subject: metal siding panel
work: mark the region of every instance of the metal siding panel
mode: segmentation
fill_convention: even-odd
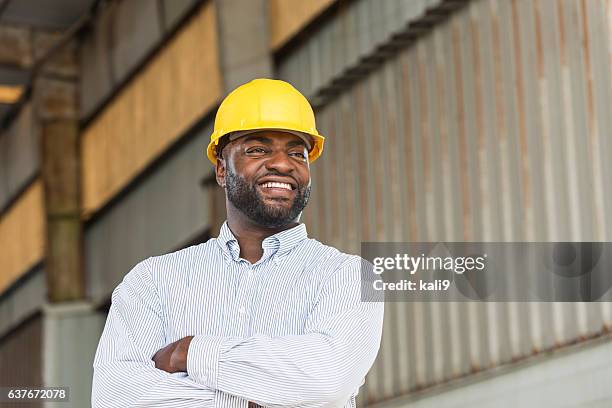
[[[402,30],[403,30],[407,20],[406,20],[405,16],[406,10],[407,5],[406,0],[392,0],[390,2],[388,11],[389,13],[389,20],[390,30],[393,34]]]
[[[7,3],[3,11],[3,20],[9,24],[35,26],[43,27],[48,30],[56,30],[58,31],[66,29],[76,22],[81,17],[86,14],[93,2],[92,0],[77,1],[65,0],[60,0],[50,3],[40,3],[36,1],[26,0],[22,0],[14,3]]]
[[[371,238],[375,241],[386,241],[385,231],[388,231],[388,226],[386,221],[388,210],[388,202],[383,198],[388,197],[385,193],[388,182],[385,172],[385,161],[386,139],[385,124],[381,102],[380,87],[378,79],[380,78],[380,71],[378,71],[368,80],[369,90],[371,132],[369,132],[369,139],[371,139],[371,159],[373,167],[372,211],[374,215],[374,228],[375,232]]]
[[[319,58],[320,52],[320,47],[322,46],[320,37],[317,37],[310,41],[308,47],[305,47],[307,51],[309,64],[308,67],[310,70],[311,88],[303,91],[309,95],[312,91],[312,89],[319,89],[323,85],[322,80],[321,70],[321,66]]]
[[[4,296],[0,302],[0,338],[12,328],[31,316],[40,309],[46,298],[46,284],[44,271],[42,267],[36,270],[31,272],[29,276],[16,288],[9,294]]]
[[[80,69],[79,94],[80,108],[79,110],[81,118],[89,117],[93,112],[111,92],[113,84],[111,69],[110,44],[112,24],[113,7],[109,7],[103,9],[94,21],[91,29],[85,33],[79,48]]]
[[[346,49],[346,37],[343,30],[343,26],[340,18],[335,18],[333,24],[331,24],[331,46],[333,51],[332,56],[332,78],[338,78],[345,67],[347,57],[345,56]]]
[[[12,304],[12,323],[20,322],[40,310],[41,306],[46,302],[47,296],[46,277],[44,269],[41,265],[34,271],[28,277],[10,297]]]
[[[402,131],[404,147],[403,171],[406,176],[405,191],[405,201],[408,207],[408,212],[407,217],[404,221],[404,236],[409,240],[417,240],[416,196],[415,191],[416,175],[414,169],[414,162],[413,158],[414,154],[413,135],[414,130],[413,109],[410,95],[412,83],[411,79],[412,71],[409,65],[408,53],[403,53],[398,56],[398,60],[401,72],[401,84],[400,105],[401,109],[399,114],[401,118],[405,118],[402,123]]]
[[[321,75],[324,79],[324,83],[328,83],[333,77],[333,58],[334,50],[332,40],[332,24],[327,24],[322,27],[320,32],[321,40],[321,45],[320,50],[321,54],[318,60],[321,66]],[[309,89],[307,95],[311,95],[317,90]]]
[[[612,190],[604,187],[612,184],[612,164],[609,159],[612,155],[612,141],[606,136],[612,127],[612,117],[609,104],[612,99],[612,79],[610,73],[612,69],[612,59],[609,57],[612,53],[612,11],[612,3],[607,2],[608,8],[606,12],[606,6],[602,0],[595,2],[586,2],[588,17],[589,38],[591,42],[591,64],[593,72],[594,96],[595,131],[600,143],[599,157],[601,169],[601,184],[599,188],[603,196],[603,205],[605,217],[604,239],[609,241],[612,236],[612,217],[608,216],[612,213]],[[597,50],[608,50],[608,56],[603,52]],[[606,29],[606,13],[608,18],[607,31]]]
[[[402,0],[402,15],[405,21],[404,25],[405,24],[414,20],[420,17],[424,10],[424,8],[422,0]]]
[[[383,12],[383,7],[382,3],[374,1],[369,1],[369,11],[368,15],[370,19],[368,25],[369,31],[371,38],[371,45],[375,48],[381,45],[384,39],[383,39],[385,32],[385,22]]]
[[[3,208],[6,204],[8,202],[10,193],[8,186],[8,160],[7,155],[8,151],[7,147],[8,139],[8,134],[0,134],[0,208]]]
[[[330,225],[330,234],[327,241],[334,242],[338,242],[342,247],[342,237],[341,228],[344,228],[339,221],[343,211],[347,204],[343,199],[344,194],[339,195],[335,192],[344,185],[341,182],[341,178],[338,167],[343,166],[342,152],[343,146],[341,135],[336,141],[336,135],[341,134],[341,126],[338,120],[339,103],[335,103],[328,112],[329,124],[329,129],[328,133],[332,135],[334,143],[332,145],[333,159],[327,163],[330,165],[326,174],[329,181],[329,186],[331,190],[328,196],[331,206],[330,218],[334,220]]]
[[[593,160],[589,158],[590,132],[588,126],[587,74],[585,63],[585,47],[586,39],[583,34],[580,15],[580,2],[567,3],[567,18],[568,28],[576,34],[568,37],[568,48],[570,57],[571,81],[573,98],[572,98],[576,136],[574,146],[577,156],[577,179],[581,205],[585,207],[580,213],[581,241],[601,240],[595,236],[595,225],[600,221],[595,217],[597,213],[594,203],[592,166]]]
[[[179,21],[184,17],[186,13],[198,0],[163,0],[163,9],[165,26],[165,30],[168,31],[172,30]]]
[[[549,15],[554,24],[545,24],[546,19],[542,18],[543,47],[547,50],[544,56],[544,72],[547,88],[547,97],[549,114],[546,122],[550,129],[551,141],[544,150],[550,149],[551,173],[556,176],[550,181],[556,206],[557,218],[554,222],[555,228],[551,230],[551,240],[571,240],[572,232],[572,216],[570,212],[569,185],[569,166],[566,165],[567,157],[566,147],[564,141],[566,129],[563,115],[557,119],[557,115],[562,115],[564,111],[562,80],[562,70],[558,67],[563,64],[565,54],[562,42],[562,34],[559,11],[556,3],[550,2],[540,2],[543,16]]]
[[[593,51],[597,51],[593,46],[591,31],[593,27],[592,16],[589,19],[589,12],[585,1],[581,1],[579,9],[580,11],[580,25],[582,44],[582,51],[584,70],[587,116],[587,150],[588,158],[586,164],[590,171],[589,175],[592,179],[592,183],[586,183],[589,188],[587,193],[592,199],[592,216],[593,226],[592,239],[599,241],[603,240],[605,235],[605,223],[603,190],[602,177],[602,164],[599,154],[601,147],[600,138],[597,126],[597,115],[595,105],[595,91],[594,70],[592,58]],[[602,83],[605,83],[602,77]]]
[[[330,159],[326,161],[322,174],[324,174],[325,182],[325,197],[326,205],[323,210],[326,215],[324,227],[326,242],[338,242],[340,246],[339,233],[337,220],[339,215],[337,210],[340,206],[339,202],[342,198],[341,194],[336,194],[339,190],[338,179],[338,175],[336,167],[338,162],[339,146],[340,142],[336,136],[338,134],[335,113],[335,106],[331,106],[326,111],[323,125],[326,130],[326,134],[331,135],[331,142],[329,146],[328,154]]]
[[[130,222],[130,215],[128,212],[128,206],[124,207],[117,207],[117,211],[112,211],[112,216],[108,218],[110,234],[112,238],[104,245],[109,248],[105,251],[109,254],[108,265],[106,282],[111,284],[104,289],[110,289],[120,282],[122,277],[128,270],[122,270],[121,265],[131,266],[141,259],[131,258],[136,255],[131,249],[131,243],[136,240],[128,238],[131,236],[140,237],[150,240],[144,235],[142,231],[132,229]],[[131,195],[127,200],[134,200],[137,195]],[[92,248],[92,252],[98,249]],[[148,219],[157,219],[152,217]],[[154,224],[159,226],[159,223]]]
[[[0,383],[4,386],[24,386],[34,387],[43,385],[42,372],[42,318],[38,316],[24,324],[0,340]],[[37,407],[43,404],[32,403],[28,406]]]
[[[347,67],[355,66],[358,62],[359,58],[359,37],[361,33],[359,29],[359,24],[358,20],[357,7],[346,7],[342,9],[342,23],[345,29],[345,41],[346,63]]]
[[[415,234],[411,239],[427,241],[426,235],[424,211],[423,198],[423,194],[416,193],[424,191],[423,184],[424,177],[422,167],[425,161],[421,160],[422,155],[420,139],[421,141],[420,120],[421,116],[420,103],[420,99],[418,95],[418,76],[419,72],[417,64],[417,48],[415,47],[408,50],[407,63],[410,77],[408,85],[408,99],[411,101],[410,106],[411,128],[408,136],[410,140],[412,155],[409,159],[414,182],[414,210],[416,215]]]
[[[99,299],[108,295],[108,291],[112,290],[122,275],[119,275],[118,270],[123,268],[112,265],[117,258],[110,252],[110,244],[112,240],[117,239],[112,233],[110,222],[101,222],[86,227],[84,234],[84,250],[86,282],[88,296],[93,299]],[[133,260],[131,261],[132,265],[136,263],[138,254],[135,254]],[[125,265],[128,269],[131,265]],[[125,274],[128,270],[122,271]]]
[[[370,123],[367,119],[369,114],[368,101],[366,91],[367,81],[364,81],[359,84],[355,90],[355,96],[357,127],[356,139],[358,140],[357,144],[360,160],[360,181],[359,196],[361,207],[361,233],[362,241],[372,240],[373,235],[372,231],[373,227],[371,220],[371,211],[372,207],[370,202],[372,198],[370,185],[372,174],[371,167],[372,163],[371,156],[371,131],[369,127]]]
[[[461,35],[461,58],[463,90],[463,101],[465,116],[465,149],[462,153],[467,163],[464,167],[465,173],[462,177],[470,182],[465,184],[468,191],[464,191],[466,207],[464,213],[466,228],[464,240],[480,241],[484,239],[482,218],[486,216],[481,205],[487,200],[483,195],[482,187],[486,179],[486,174],[482,168],[482,163],[484,148],[484,137],[482,133],[482,104],[481,95],[482,81],[480,64],[478,59],[479,47],[478,38],[474,30],[475,24],[473,20],[474,10],[471,6],[465,13],[465,22],[462,26]],[[465,305],[467,320],[467,329],[465,335],[467,339],[469,362],[469,370],[475,371],[481,369],[485,366],[484,360],[489,353],[486,338],[487,326],[486,311],[486,305],[470,302]],[[474,2],[469,5],[474,6]]]
[[[517,90],[516,86],[518,65],[514,63],[516,57],[515,53],[516,49],[514,42],[514,31],[512,27],[512,3],[502,1],[498,3],[500,13],[501,47],[507,52],[503,52],[501,57],[503,104],[506,136],[503,154],[506,165],[506,187],[504,191],[509,203],[509,213],[506,220],[508,233],[506,238],[510,241],[519,240],[524,236],[524,225],[521,211],[524,201],[524,195],[520,167],[521,156],[519,146],[520,131],[519,124],[520,107],[517,101]]]
[[[352,143],[354,136],[350,133],[351,121],[347,120],[348,114],[345,107],[347,103],[349,95],[344,94],[337,102],[336,114],[336,118],[338,130],[342,135],[342,142],[339,146],[339,150],[340,168],[337,167],[339,184],[342,185],[345,192],[343,196],[343,201],[339,209],[339,228],[342,239],[342,247],[346,252],[351,251],[351,253],[360,252],[356,231],[356,221],[361,217],[355,214],[355,208],[354,179],[356,171],[355,164],[352,160],[354,147]]]
[[[396,130],[398,134],[398,144],[396,149],[399,180],[399,191],[400,217],[397,221],[396,219],[399,237],[408,237],[411,233],[410,225],[412,220],[413,212],[410,205],[410,201],[411,195],[409,191],[412,183],[412,174],[407,170],[408,158],[410,154],[406,137],[409,118],[405,117],[404,112],[408,109],[405,105],[403,95],[405,83],[404,72],[404,67],[402,61],[398,60],[394,65],[392,75],[394,97],[392,103],[397,111],[396,115],[397,125]]]
[[[389,108],[386,104],[387,100],[384,81],[386,68],[391,64],[385,64],[373,77],[371,92],[373,105],[375,108],[374,113],[378,116],[374,124],[377,128],[372,136],[379,155],[373,159],[376,166],[376,184],[378,188],[376,199],[376,212],[379,217],[377,221],[377,232],[376,241],[393,241],[392,224],[393,206],[398,203],[394,200],[388,200],[387,197],[391,197],[391,190],[395,183],[389,170],[389,151],[396,149],[393,141],[398,135],[391,135],[389,127]],[[388,332],[383,341],[383,346],[392,349],[396,349],[395,342],[395,337],[390,329],[394,327],[393,323],[396,319],[397,311],[397,305],[389,305],[385,312],[386,326]],[[394,368],[396,359],[392,354],[383,355],[382,364],[383,369],[381,373],[382,378],[395,378]],[[393,381],[384,381],[380,391],[385,399],[394,396]]]
[[[318,190],[317,211],[319,215],[319,233],[318,238],[324,242],[329,242],[330,230],[330,219],[329,194],[334,194],[329,187],[330,181],[328,174],[329,174],[329,170],[327,169],[329,160],[327,160],[328,152],[332,151],[333,137],[329,135],[328,128],[329,130],[328,120],[329,110],[323,110],[319,116],[319,125],[328,137],[325,156],[323,156],[317,160],[316,168],[319,173],[319,180],[317,180],[318,186],[316,187]]]
[[[400,57],[394,65],[394,69],[391,73],[396,86],[394,87],[395,97],[392,102],[397,108],[397,124],[398,140],[397,153],[399,157],[397,161],[400,178],[400,199],[402,215],[399,230],[400,237],[410,237],[412,233],[411,225],[414,221],[413,217],[414,213],[413,208],[410,204],[413,197],[411,190],[413,174],[407,166],[413,161],[409,159],[411,154],[410,144],[406,137],[401,136],[409,134],[410,118],[409,113],[410,107],[405,95],[408,78],[404,59]],[[393,324],[395,328],[397,369],[394,376],[396,393],[401,394],[406,393],[413,387],[414,371],[413,366],[410,362],[413,348],[413,344],[410,334],[412,330],[410,323],[412,316],[410,305],[398,303],[396,318]]]
[[[20,112],[17,118],[3,136],[5,153],[7,161],[4,165],[6,173],[6,186],[7,190],[6,199],[9,200],[15,197],[15,194],[24,187],[27,181],[31,180],[40,167],[40,163],[38,134],[35,130],[31,104],[27,104]],[[6,201],[0,203],[0,206],[4,205]]]
[[[401,187],[403,183],[403,178],[400,152],[403,151],[403,144],[398,132],[397,89],[398,83],[397,64],[387,63],[384,67],[383,75],[381,79],[380,87],[384,95],[382,109],[386,116],[384,122],[386,126],[385,134],[389,137],[389,148],[386,154],[386,160],[384,160],[387,167],[389,184],[388,196],[395,197],[401,196]],[[388,214],[387,220],[389,224],[387,239],[391,241],[398,241],[402,238],[401,224],[395,221],[403,219],[404,213],[404,209],[403,202],[399,200],[384,200],[390,203],[391,209]]]
[[[377,147],[376,136],[377,130],[375,126],[373,113],[375,108],[371,94],[373,76],[369,76],[364,82],[363,92],[364,100],[363,106],[364,112],[364,131],[362,134],[364,145],[365,154],[367,159],[366,176],[366,188],[364,192],[366,195],[367,210],[366,214],[368,226],[368,233],[364,235],[364,240],[376,241],[379,237],[379,227],[377,223],[378,216],[376,203],[378,199],[377,193],[379,180],[376,175],[376,169],[375,156]]]
[[[533,2],[520,1],[517,6],[520,23],[520,38],[523,64],[522,69],[522,76],[524,80],[524,89],[523,102],[525,107],[526,127],[526,140],[525,144],[527,157],[526,164],[529,170],[528,195],[527,204],[529,208],[529,217],[526,221],[527,227],[525,239],[531,241],[545,241],[547,228],[545,215],[546,201],[545,197],[537,193],[544,191],[543,180],[544,171],[543,167],[541,138],[542,132],[542,124],[538,112],[540,96],[538,82],[539,64],[537,58],[537,37],[535,29],[535,19]],[[538,200],[542,200],[540,205],[535,205]]]
[[[300,90],[305,89],[312,89],[311,70],[310,66],[313,62],[310,58],[308,47],[304,47],[299,50],[300,55],[299,62],[300,76],[301,80],[298,82]]]
[[[481,205],[483,197],[481,196],[480,185],[481,164],[479,152],[481,148],[480,136],[481,123],[478,122],[478,111],[480,107],[479,90],[480,85],[479,66],[475,56],[473,29],[470,10],[466,10],[461,32],[461,52],[464,96],[463,101],[465,116],[465,159],[467,163],[465,169],[468,182],[465,201],[469,203],[467,207],[466,224],[467,228],[465,240],[479,241],[483,239],[482,234],[482,210]]]
[[[499,211],[500,204],[499,195],[499,186],[497,182],[499,176],[495,131],[495,91],[494,70],[492,58],[493,53],[491,41],[491,28],[489,12],[483,7],[472,7],[473,17],[473,28],[478,30],[474,33],[478,43],[478,59],[480,78],[480,105],[479,140],[484,146],[479,149],[482,165],[481,169],[485,176],[481,181],[481,190],[484,197],[482,223],[482,239],[486,241],[502,240],[502,236],[500,223],[501,215]]]
[[[370,14],[369,7],[371,2],[367,0],[358,0],[355,7],[357,18],[357,22],[359,38],[358,44],[359,54],[360,58],[370,53],[373,47],[372,42],[372,38],[370,34],[370,27],[371,21],[369,16]]]
[[[114,37],[120,40],[111,45],[111,55],[113,63],[113,70],[116,78],[124,78],[134,69],[161,39],[162,32],[158,10],[159,2],[147,0],[131,0],[119,2],[116,12],[113,27]]]
[[[571,222],[571,236],[583,241],[583,223],[584,217],[581,213],[584,206],[584,198],[581,193],[581,180],[577,163],[580,155],[577,144],[579,124],[575,123],[580,120],[578,110],[582,108],[573,102],[580,97],[574,94],[577,90],[573,83],[572,74],[576,71],[577,67],[574,61],[577,44],[572,44],[572,36],[568,34],[572,32],[577,28],[572,24],[572,3],[558,1],[557,4],[559,19],[562,60],[561,65],[562,82],[561,84],[564,113],[564,122],[565,150],[567,157],[567,168],[569,191],[569,200],[570,206],[568,214]],[[576,82],[580,79],[576,78]]]
[[[542,192],[541,197],[544,204],[541,206],[536,206],[536,211],[541,211],[536,217],[542,219],[545,224],[541,240],[545,240],[557,235],[557,229],[558,217],[554,194],[553,183],[552,159],[551,156],[550,140],[552,136],[550,122],[549,82],[546,76],[546,64],[544,52],[545,36],[544,28],[542,22],[542,5],[538,2],[533,2],[536,46],[536,54],[538,78],[537,77],[539,114],[539,127],[541,146],[540,158],[541,168],[539,176],[541,177],[541,185],[539,189],[535,186],[534,190]]]
[[[349,175],[347,170],[347,149],[350,144],[347,138],[344,130],[346,125],[343,121],[341,100],[338,100],[334,110],[335,132],[333,136],[339,138],[336,142],[336,159],[334,168],[336,180],[335,185],[344,187],[345,194],[338,196],[336,212],[337,214],[336,223],[336,233],[338,237],[339,247],[343,250],[348,250],[348,237],[347,233],[349,221],[347,208],[353,205],[350,199],[348,186],[349,180],[347,179]]]

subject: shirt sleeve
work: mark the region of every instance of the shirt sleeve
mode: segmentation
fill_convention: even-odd
[[[382,330],[384,302],[362,302],[361,295],[360,263],[352,258],[329,277],[320,290],[317,301],[307,321],[304,334],[273,337],[258,335],[248,338],[238,338],[201,335],[194,337],[188,350],[187,371],[194,380],[215,390],[238,396],[268,407],[294,406],[313,407],[333,407],[342,406],[355,394],[374,361],[379,349]]]
[[[92,408],[147,407],[194,407],[205,408],[214,406],[215,391],[189,378],[186,373],[168,373],[155,367],[152,357],[157,351],[165,346],[164,326],[159,298],[146,260],[133,267],[113,293],[111,306],[104,330],[95,355],[92,391]],[[248,406],[245,400],[243,403],[235,406]]]

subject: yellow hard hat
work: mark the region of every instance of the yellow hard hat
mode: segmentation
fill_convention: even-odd
[[[230,133],[238,132],[243,135],[249,131],[268,130],[284,130],[290,133],[309,136],[312,140],[309,150],[309,159],[312,163],[321,155],[325,138],[318,133],[315,124],[315,119],[313,110],[306,98],[290,84],[284,81],[268,79],[255,79],[240,86],[227,95],[220,105],[215,118],[214,128],[207,150],[207,156],[212,163],[216,165],[217,159],[216,148],[221,138]]]

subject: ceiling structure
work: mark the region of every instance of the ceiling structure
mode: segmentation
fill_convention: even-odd
[[[15,42],[19,42],[20,30],[37,30],[50,32],[61,33],[71,29],[82,17],[86,16],[98,0],[0,0],[0,38],[0,47],[5,47],[6,54],[0,50],[0,123],[3,123],[6,117],[20,100],[30,79],[32,68],[36,63],[32,55],[32,48],[15,46]],[[31,55],[14,55],[18,52],[28,53]]]

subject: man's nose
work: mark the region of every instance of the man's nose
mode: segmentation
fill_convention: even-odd
[[[284,174],[288,174],[294,171],[294,164],[292,163],[291,158],[286,152],[282,151],[275,151],[269,158],[266,162],[266,166],[268,170],[275,170],[280,173]]]

